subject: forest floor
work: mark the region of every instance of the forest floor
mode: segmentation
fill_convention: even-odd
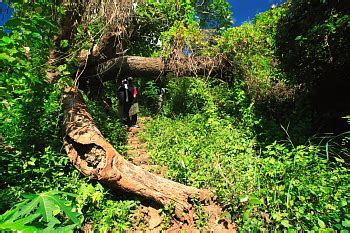
[[[236,232],[236,225],[221,218],[222,209],[215,202],[205,206],[206,217],[207,221],[207,226],[200,230],[198,229],[194,220],[197,216],[193,210],[192,217],[193,215],[192,221],[188,222],[183,222],[171,217],[166,214],[162,213],[162,207],[158,206],[153,203],[143,202],[135,213],[132,222],[134,228],[132,232],[156,232],[165,231],[170,233],[175,232],[190,232],[188,233],[197,232],[213,232]],[[139,134],[144,131],[146,122],[152,119],[149,117],[140,117],[138,121],[139,128],[130,128],[128,132],[128,144],[127,142],[128,151],[126,158],[136,165],[152,173],[165,177],[167,173],[167,167],[152,164],[150,155],[147,151],[147,145],[139,138]]]

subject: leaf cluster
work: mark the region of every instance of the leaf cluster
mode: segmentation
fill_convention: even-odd
[[[27,194],[23,195],[24,199],[13,208],[0,216],[0,229],[5,230],[14,230],[24,232],[51,232],[56,231],[67,232],[72,230],[81,223],[82,219],[76,208],[68,201],[60,196],[64,195],[72,198],[72,195],[68,193],[64,193],[56,191],[50,191],[38,194]]]

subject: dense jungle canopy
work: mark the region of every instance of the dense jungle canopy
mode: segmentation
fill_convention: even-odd
[[[350,2],[345,0],[290,0],[256,16],[254,21],[233,28],[233,13],[227,0],[129,0],[32,0],[20,1],[6,2],[14,11],[14,16],[0,30],[0,162],[0,231],[43,232],[90,232],[159,231],[181,232],[289,231],[350,232],[350,182],[349,169],[350,157]],[[138,97],[140,129],[132,129],[124,125],[120,118],[120,102],[117,91],[122,79],[132,76],[141,93]]]

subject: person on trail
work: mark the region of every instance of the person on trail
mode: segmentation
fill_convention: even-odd
[[[134,127],[138,128],[137,121],[137,113],[139,112],[138,103],[136,102],[136,98],[138,95],[138,89],[133,83],[133,79],[132,77],[128,77],[127,79],[122,80],[122,84],[119,86],[118,91],[118,95],[119,101],[121,105],[122,115],[122,121],[127,125],[130,127]]]
[[[158,111],[162,111],[160,110],[162,109],[165,102],[165,97],[166,89],[160,86],[159,85],[158,92]]]

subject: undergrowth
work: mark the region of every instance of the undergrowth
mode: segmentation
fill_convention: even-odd
[[[168,167],[167,176],[176,181],[197,187],[212,189],[216,194],[220,203],[227,208],[232,219],[238,223],[241,230],[248,231],[254,231],[258,229],[263,231],[280,230],[287,230],[293,232],[304,230],[324,231],[345,230],[349,228],[349,204],[350,178],[341,158],[333,162],[325,155],[323,146],[309,145],[294,147],[291,143],[275,142],[266,146],[260,146],[250,133],[243,131],[248,126],[235,118],[213,104],[217,102],[216,93],[222,93],[222,86],[212,86],[204,80],[188,78],[170,81],[168,101],[163,113],[149,123],[143,137],[147,141],[153,162]],[[231,93],[233,103],[237,100],[236,90],[224,90]],[[179,102],[178,96],[185,89],[186,93]]]
[[[31,232],[73,231],[88,223],[96,230],[104,232],[111,228],[122,230],[130,227],[129,218],[138,201],[122,201],[112,195],[110,190],[105,189],[99,184],[83,177],[71,164],[63,146],[63,112],[61,106],[61,97],[65,86],[72,85],[71,72],[66,64],[55,67],[48,67],[47,62],[49,51],[54,46],[52,40],[58,28],[51,15],[64,11],[61,6],[44,1],[33,4],[25,1],[24,3],[15,2],[12,6],[16,8],[15,14],[5,26],[9,32],[0,27],[0,96],[1,100],[0,121],[0,160],[2,165],[0,169],[0,231],[7,231],[11,230]],[[108,134],[109,141],[118,148],[122,148],[126,137],[125,131],[117,119],[117,115],[107,115],[98,103],[91,103],[90,107],[97,122],[104,135]],[[55,68],[60,75],[60,80],[51,84],[46,72]]]

